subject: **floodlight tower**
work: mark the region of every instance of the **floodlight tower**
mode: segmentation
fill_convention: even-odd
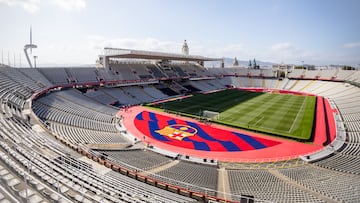
[[[189,55],[189,48],[187,44],[186,40],[184,40],[184,43],[182,47],[182,54],[187,55]]]
[[[32,41],[32,29],[30,25],[30,44],[26,44],[24,47],[25,56],[26,56],[28,63],[30,68],[33,68],[29,55],[27,51],[29,48],[30,50],[30,54],[32,54],[32,50],[33,48],[37,48],[37,45],[33,44]]]
[[[36,65],[36,61],[38,57],[39,56],[33,56],[34,60],[34,68],[38,67]]]

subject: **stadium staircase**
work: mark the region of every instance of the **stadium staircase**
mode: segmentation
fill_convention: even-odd
[[[277,89],[285,89],[285,88],[289,82],[289,79],[288,78],[284,78],[281,83],[279,80],[276,88]]]
[[[323,84],[318,85],[310,91],[315,92],[319,92],[316,90],[321,89],[325,86],[326,86],[326,83],[321,83]]]
[[[102,93],[115,100],[119,102],[117,99],[117,98],[114,97],[105,91],[101,91]]]
[[[299,80],[296,80],[294,84],[288,89],[291,90],[298,84]]]
[[[278,79],[276,85],[275,89],[279,89],[279,87],[281,83],[280,79],[279,81]]]
[[[339,69],[336,69],[336,72],[334,74],[334,78],[337,78],[338,72],[339,74]]]
[[[231,192],[229,184],[229,179],[227,171],[223,166],[222,168],[218,169],[218,181],[217,188],[218,194],[217,192],[217,197],[221,198],[225,200],[231,200],[230,192],[231,194]]]
[[[170,168],[176,165],[180,162],[179,160],[175,160],[170,162],[160,166],[147,171],[145,171],[139,174],[143,175],[154,174],[159,172]]]
[[[250,87],[254,87],[254,82],[252,78],[250,77],[249,76]]]
[[[298,91],[302,92],[309,87],[316,81],[314,80],[311,81]]]
[[[319,192],[317,192],[313,190],[311,190],[296,182],[292,180],[288,177],[284,175],[277,170],[273,169],[271,169],[267,171],[276,177],[280,179],[284,182],[293,186],[303,191],[316,197],[320,199],[325,200],[325,202],[330,203],[336,203],[338,202],[332,199],[331,199]]]
[[[68,77],[67,78],[69,83],[76,83],[77,81],[77,79],[76,78],[72,76],[71,72],[69,71],[70,70],[65,68],[65,71]]]
[[[266,86],[265,79],[262,79],[262,87],[264,88],[268,88]]]
[[[190,91],[175,81],[173,81],[173,82],[170,86],[170,88],[177,92],[181,93]]]

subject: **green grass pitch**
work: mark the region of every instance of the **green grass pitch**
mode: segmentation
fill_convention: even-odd
[[[316,96],[304,96],[284,94],[278,94],[244,91],[233,89],[218,92],[207,94],[196,94],[189,98],[172,101],[155,105],[154,107],[163,108],[168,111],[180,113],[187,116],[198,117],[203,110],[215,111],[220,113],[220,118],[216,122],[222,124],[248,129],[260,132],[292,138],[305,141],[311,139],[314,118],[315,114],[315,108]]]

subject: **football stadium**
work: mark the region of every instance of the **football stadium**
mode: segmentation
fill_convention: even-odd
[[[0,71],[0,138],[0,166],[1,178],[0,199],[22,202],[200,202],[359,202],[360,196],[360,71],[335,69],[323,70],[290,69],[280,66],[269,69],[230,67],[218,67],[208,68],[203,64],[208,61],[221,61],[221,59],[188,54],[186,41],[181,54],[105,47],[95,67],[57,67],[19,68],[1,64]],[[25,46],[25,50],[37,47],[31,44]]]

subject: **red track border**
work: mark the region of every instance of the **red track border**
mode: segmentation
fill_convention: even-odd
[[[297,158],[302,155],[311,153],[320,150],[323,146],[318,143],[307,144],[285,139],[273,137],[265,135],[232,128],[224,126],[212,124],[213,128],[215,126],[220,129],[246,134],[251,136],[274,140],[281,143],[277,145],[263,149],[238,152],[222,152],[202,151],[177,147],[154,139],[143,134],[135,127],[134,122],[136,115],[143,111],[147,111],[157,113],[178,119],[182,117],[162,112],[154,111],[140,106],[136,106],[124,111],[119,112],[123,118],[123,122],[124,126],[128,131],[130,133],[138,139],[144,141],[144,136],[146,137],[145,141],[151,145],[167,150],[184,155],[192,156],[203,159],[212,160],[234,162],[264,162],[285,160]],[[193,122],[199,125],[203,125],[202,123],[190,118],[181,118]]]

